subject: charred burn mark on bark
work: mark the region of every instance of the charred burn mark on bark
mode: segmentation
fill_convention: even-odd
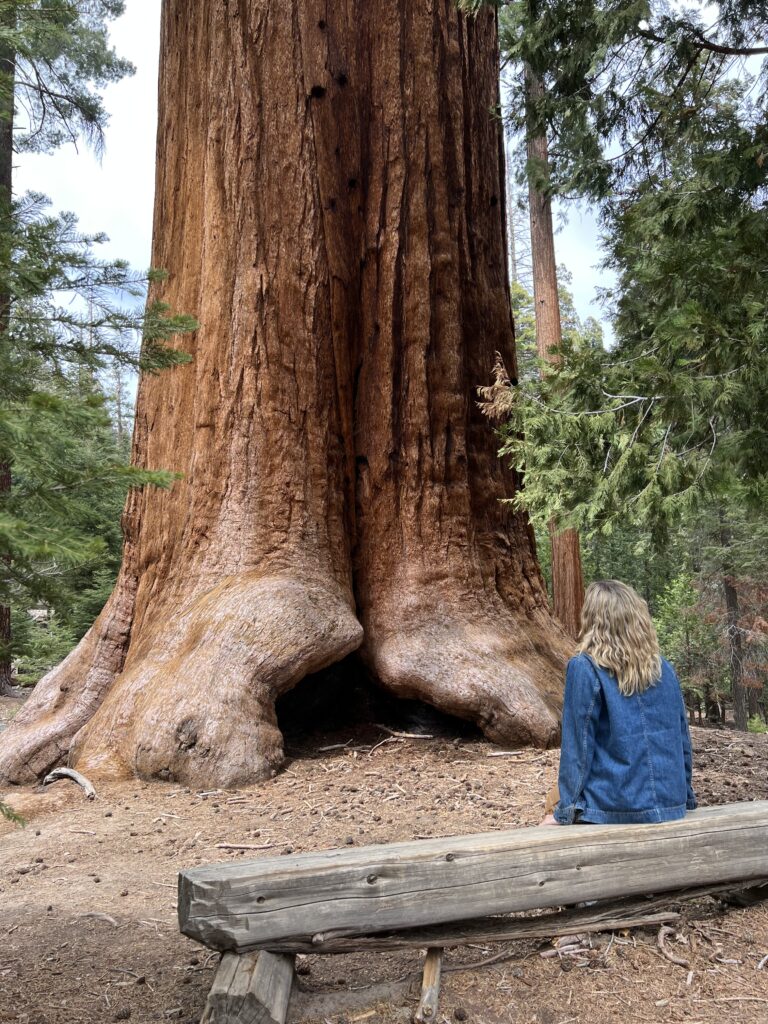
[[[341,70],[335,77],[337,84],[342,88],[346,87],[349,81],[347,74]]]
[[[335,197],[330,197],[328,203],[328,209],[332,211],[336,211],[337,201]]]
[[[358,179],[354,176],[349,178],[347,184],[350,191],[356,190],[358,186]]]
[[[320,31],[324,31],[326,28],[326,22],[324,19],[320,19],[317,24]]]
[[[498,196],[494,194],[490,198],[490,207],[494,207],[498,205]]]
[[[316,84],[311,87],[309,95],[309,99],[321,99],[325,96],[327,91],[325,87],[319,84]]]

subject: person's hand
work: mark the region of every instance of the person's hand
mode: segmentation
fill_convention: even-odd
[[[559,823],[555,818],[553,814],[547,814],[540,823],[541,826],[548,825],[553,825],[557,826]]]

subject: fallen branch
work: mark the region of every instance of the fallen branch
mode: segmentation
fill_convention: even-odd
[[[216,849],[233,850],[259,851],[273,848],[278,844],[272,843],[257,845],[243,844],[219,843],[214,845]]]
[[[689,961],[672,953],[665,945],[665,938],[669,935],[674,934],[674,929],[666,925],[662,924],[659,929],[657,937],[657,944],[659,949],[664,957],[674,964],[688,969],[690,965]]]
[[[376,722],[375,727],[385,732],[394,737],[406,739],[432,739],[435,737],[431,734],[424,734],[405,732],[396,731]]]
[[[83,789],[87,799],[91,800],[95,799],[96,795],[95,789],[89,780],[79,772],[69,768],[62,767],[55,769],[44,778],[42,785],[45,786],[57,781],[64,779],[69,779],[77,784]]]

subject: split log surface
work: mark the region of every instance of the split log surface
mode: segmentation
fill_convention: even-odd
[[[462,922],[369,935],[329,937],[318,945],[309,941],[285,940],[268,944],[271,951],[302,953],[340,953],[389,951],[407,948],[453,947],[474,943],[504,942],[532,938],[562,936],[585,932],[603,932],[675,922],[681,918],[680,906],[693,900],[721,894],[730,902],[740,904],[739,896],[763,890],[768,900],[768,885],[759,890],[746,887],[752,883],[741,883],[743,888],[732,882],[719,885],[697,887],[653,897],[605,901],[586,908],[567,909],[531,917],[500,916]]]
[[[574,903],[670,891],[687,887],[757,879],[768,876],[768,800],[708,808],[689,813],[683,820],[654,825],[542,827],[273,858],[195,868],[179,875],[179,919],[181,932],[211,948],[242,951],[284,939],[311,941],[315,950],[336,936],[361,935]]]
[[[264,952],[245,954],[224,953],[209,994],[201,1024],[284,1024],[294,979],[294,957],[290,955]]]

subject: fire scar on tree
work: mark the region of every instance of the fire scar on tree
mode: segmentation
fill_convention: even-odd
[[[530,526],[506,504],[517,482],[497,457],[495,435],[475,406],[475,388],[489,378],[496,351],[515,366],[505,261],[496,17],[487,9],[468,19],[451,3],[344,0],[164,0],[153,264],[168,271],[151,296],[198,318],[200,330],[178,341],[190,350],[192,362],[139,382],[133,462],[181,474],[169,492],[150,488],[130,494],[124,515],[125,553],[116,589],[89,633],[63,663],[45,677],[2,740],[0,778],[29,782],[61,762],[95,774],[170,778],[194,785],[233,785],[265,777],[280,765],[283,754],[274,701],[303,678],[355,652],[383,687],[477,723],[496,742],[545,745],[557,742],[562,669],[569,645],[549,612]]]

